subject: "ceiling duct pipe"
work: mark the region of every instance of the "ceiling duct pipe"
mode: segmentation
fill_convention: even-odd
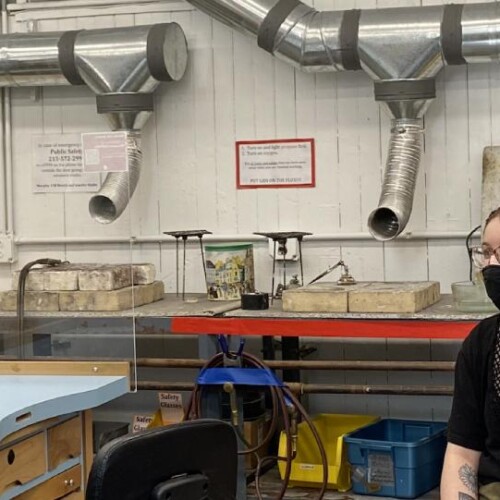
[[[92,30],[71,31],[60,33],[35,33],[6,35],[0,36],[0,86],[20,86],[75,85],[85,84],[96,94],[97,112],[106,116],[113,131],[127,131],[128,171],[108,174],[99,192],[91,198],[89,206],[91,216],[100,223],[109,223],[119,217],[126,207],[138,183],[142,159],[140,144],[141,129],[154,109],[153,93],[160,81],[176,81],[182,78],[187,65],[187,43],[182,29],[176,22],[155,25]]]
[[[255,36],[260,47],[296,67],[308,72],[325,71],[364,70],[374,81],[375,99],[382,103],[391,116],[391,134],[386,168],[379,205],[369,216],[368,224],[370,232],[378,240],[391,240],[403,231],[410,217],[423,142],[423,117],[435,94],[435,77],[444,66],[498,60],[500,53],[500,2],[374,9],[370,10],[318,11],[297,0],[187,0],[192,4],[212,17],[241,32]]]

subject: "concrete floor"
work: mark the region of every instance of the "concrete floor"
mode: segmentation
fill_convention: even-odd
[[[280,490],[281,484],[279,477],[278,472],[273,470],[267,473],[260,481],[260,489],[262,494],[262,498],[268,500],[275,499]],[[340,492],[331,490],[327,490],[322,500],[380,500],[387,497],[361,495],[357,495],[350,492]],[[315,500],[318,496],[318,490],[314,489],[289,487],[284,497],[285,500]],[[438,488],[419,497],[419,500],[440,500]],[[258,500],[255,489],[255,486],[251,485],[248,490],[247,500]]]

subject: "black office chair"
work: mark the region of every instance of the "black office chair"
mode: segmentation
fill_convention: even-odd
[[[86,500],[234,500],[236,495],[237,465],[237,443],[236,434],[230,424],[221,421],[205,419],[149,430],[141,433],[118,438],[108,443],[97,453],[91,470],[86,493]]]

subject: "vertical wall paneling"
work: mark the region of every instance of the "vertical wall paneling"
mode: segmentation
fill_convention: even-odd
[[[440,204],[445,196],[447,175],[446,160],[446,84],[447,68],[440,72],[436,78],[436,97],[431,103],[425,115],[425,150],[423,160],[425,170],[427,190],[427,229],[432,230],[437,230],[442,219],[443,208]],[[424,5],[434,4],[437,2],[431,1],[425,1]]]
[[[387,281],[416,281],[432,279],[428,273],[428,263],[426,258],[427,252],[427,242],[423,241],[398,241],[396,242],[387,242],[384,246],[384,262],[385,274],[384,279]]]
[[[255,131],[256,139],[261,140],[272,139],[276,139],[275,88],[275,71],[274,73],[275,60],[271,55],[257,47],[254,41],[252,52],[254,88]],[[276,231],[279,229],[278,206],[278,189],[266,189],[257,189],[257,226],[252,231]]]
[[[217,167],[215,159],[215,143],[214,72],[214,50],[212,46],[213,34],[213,22],[209,17],[200,12],[192,12],[193,32],[197,33],[190,43],[190,53],[193,57],[194,115],[193,131],[195,142],[194,146],[196,169],[194,180],[196,196],[193,202],[197,205],[191,209],[196,210],[198,226],[215,232],[219,230],[217,223]]]
[[[329,178],[328,172],[334,171],[336,165],[328,158],[321,156],[316,163],[316,188],[298,188],[299,215],[298,222],[298,229],[309,232],[316,233],[320,232],[321,221],[332,219],[332,207],[335,203],[332,199],[332,188],[325,179]],[[296,124],[297,136],[301,138],[314,137],[316,132],[316,123],[317,81],[314,74],[296,70],[295,74],[296,96]],[[332,73],[326,73],[319,84],[328,86],[333,84]],[[333,112],[333,107],[331,101],[323,102],[325,106],[325,112]],[[320,140],[328,143],[334,140],[334,136],[329,133],[327,137],[323,136]],[[322,148],[329,147],[325,144],[320,144]]]
[[[314,132],[316,159],[316,186],[313,191],[312,196],[320,192],[324,193],[320,203],[316,203],[311,215],[306,221],[310,222],[313,215],[316,221],[314,229],[318,231],[317,223],[328,221],[332,233],[338,232],[340,227],[340,205],[339,201],[341,188],[339,173],[337,123],[338,104],[336,99],[337,73],[316,73],[315,78],[315,128]],[[305,225],[304,230],[313,229]],[[301,205],[299,210],[303,211]]]
[[[211,55],[213,59],[213,120],[215,132],[214,139],[215,169],[212,173],[215,190],[215,210],[216,220],[213,230],[223,234],[235,231],[238,226],[236,179],[235,142],[235,118],[237,111],[235,101],[235,92],[234,85],[235,71],[234,67],[235,63],[233,43],[233,30],[212,20],[213,51]],[[210,200],[209,207],[213,204],[214,200]]]
[[[197,222],[196,183],[196,174],[197,170],[195,146],[195,139],[193,134],[194,112],[194,92],[195,88],[194,69],[198,55],[195,50],[190,52],[187,69],[182,81],[182,85],[177,85],[173,88],[163,87],[160,92],[162,96],[162,113],[157,116],[157,125],[159,129],[158,152],[158,160],[161,166],[161,184],[169,191],[163,193],[160,214],[163,230],[189,229],[194,228]],[[189,46],[193,45],[193,38],[198,36],[194,30],[193,21],[194,14],[181,12],[171,16],[172,20],[180,24],[185,32]],[[182,220],[179,220],[179,214],[182,214]]]
[[[22,89],[12,89],[12,133],[14,172],[15,227],[16,234],[34,237],[41,237],[53,234],[62,234],[64,226],[64,210],[63,197],[58,194],[32,194],[32,136],[50,132],[61,133],[60,114],[60,107],[57,102],[57,98],[54,92],[42,95],[32,89],[24,88]],[[44,224],[40,224],[39,214],[44,214]],[[53,106],[49,109],[45,109],[48,103]]]
[[[428,245],[429,257],[429,272],[430,278],[440,282],[442,293],[450,293],[451,289],[451,283],[455,281],[467,281],[469,278],[469,261],[464,239],[463,241],[432,240]]]
[[[255,94],[255,80],[254,73],[256,69],[253,62],[253,47],[256,41],[235,31],[233,35],[234,79],[235,130],[235,140],[257,140],[255,125],[255,108],[254,104]],[[237,233],[248,234],[259,230],[258,223],[258,195],[256,189],[237,190]],[[233,183],[236,187],[236,176]]]
[[[195,129],[194,122],[196,118],[195,109],[196,92],[204,83],[195,81],[195,66],[200,63],[205,51],[199,49],[211,43],[206,39],[207,29],[198,34],[195,29],[202,20],[197,21],[199,14],[195,12],[177,12],[171,14],[170,21],[179,23],[185,32],[189,49],[188,67],[182,81],[163,86],[157,91],[162,103],[157,114],[158,160],[160,171],[159,175],[161,192],[159,209],[161,231],[198,229],[199,224],[197,196],[199,185],[197,178],[198,169],[203,169],[203,159],[197,157]],[[188,243],[186,254],[186,291],[191,292],[203,289],[201,258],[198,245]],[[175,253],[173,244],[162,245],[162,261],[166,267],[163,271],[175,288]],[[212,207],[206,207],[207,212]]]
[[[448,180],[447,185],[441,190],[446,193],[447,203],[446,220],[440,224],[440,228],[445,227],[450,230],[461,230],[469,228],[470,220],[469,205],[463,201],[469,199],[468,156],[469,149],[467,94],[467,72],[465,66],[447,67],[445,71],[446,79],[446,91],[445,95],[446,103],[445,115],[446,123],[446,168]]]
[[[498,69],[493,65],[476,64],[467,67],[468,111],[469,151],[468,161],[470,185],[470,206],[471,228],[482,223],[481,208],[482,158],[484,147],[500,144],[500,137],[498,133],[498,96],[500,85]]]
[[[276,59],[274,62],[274,101],[275,109],[276,129],[275,133],[277,138],[291,138],[298,137],[296,117],[296,107],[295,94],[296,90],[295,81],[295,69],[286,63]],[[277,228],[281,230],[298,230],[299,215],[302,210],[298,194],[300,190],[295,188],[277,189],[277,205],[278,213],[276,223]],[[326,147],[326,143],[331,143],[334,139],[327,141],[323,141],[315,134],[316,144],[316,161],[318,161],[320,147]],[[325,103],[326,113],[333,114],[329,104]],[[329,185],[329,180],[323,177],[324,170],[322,170],[322,181]],[[331,134],[333,129],[329,129]],[[334,169],[328,169],[329,172]]]

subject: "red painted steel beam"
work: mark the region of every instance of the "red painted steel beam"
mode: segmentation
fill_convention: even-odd
[[[233,318],[179,317],[173,317],[170,330],[174,334],[209,334],[273,336],[308,337],[354,338],[389,338],[412,339],[464,339],[472,329],[479,321],[437,321],[415,320],[356,320],[334,319],[287,319]]]

